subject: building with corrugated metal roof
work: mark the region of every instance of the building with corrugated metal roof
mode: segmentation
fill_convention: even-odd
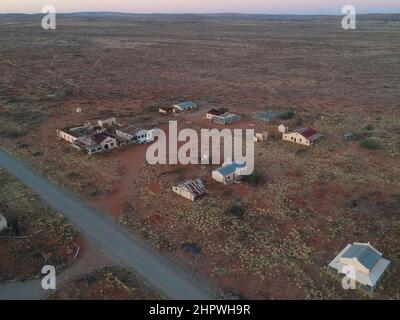
[[[385,271],[390,266],[390,261],[382,257],[382,254],[368,243],[354,243],[348,245],[330,262],[329,267],[334,270],[339,274],[345,274],[356,283],[356,286],[368,292],[373,292],[381,280]]]
[[[173,191],[181,196],[190,200],[193,201],[200,196],[204,194],[205,194],[206,190],[205,186],[202,180],[200,179],[196,179],[194,180],[181,180],[176,183],[172,188]]]
[[[284,133],[282,137],[283,140],[307,146],[309,146],[313,144],[323,136],[315,130],[311,128],[307,127],[303,127],[293,132],[288,133]]]
[[[217,181],[221,183],[226,184],[232,183],[236,181],[242,177],[245,174],[246,170],[246,162],[235,162],[228,164],[224,165],[221,167],[212,171],[212,178]]]

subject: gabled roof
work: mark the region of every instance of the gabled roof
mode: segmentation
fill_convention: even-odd
[[[322,135],[315,130],[309,127],[304,127],[295,131],[295,132],[300,134],[305,138],[308,140],[313,141],[314,141],[322,137]]]
[[[313,129],[308,127],[303,127],[305,128],[302,128],[296,131],[296,132],[301,134],[302,135],[306,138],[310,137],[318,133],[317,131]]]
[[[234,162],[230,164],[227,164],[215,170],[218,171],[221,175],[225,176],[233,173],[237,170],[246,168],[246,162],[240,162],[242,163],[236,162]]]
[[[380,259],[382,255],[375,249],[370,245],[368,244],[364,244],[354,243],[343,253],[342,257],[345,258],[353,259],[354,258],[358,260],[361,264],[369,270],[371,270],[379,260]]]
[[[175,106],[179,108],[184,110],[187,109],[191,108],[197,105],[192,101],[186,101],[188,102],[183,102],[175,104]]]

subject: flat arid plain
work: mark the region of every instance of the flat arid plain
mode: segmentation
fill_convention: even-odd
[[[41,30],[41,16],[0,15],[0,143],[3,148],[30,165],[44,176],[102,210],[158,251],[197,277],[206,279],[221,290],[221,295],[250,299],[400,299],[400,15],[380,15],[360,16],[356,30],[343,31],[340,17],[187,16],[94,15],[58,15],[56,30]],[[221,107],[242,114],[244,120],[226,127],[269,131],[268,141],[255,144],[255,165],[258,179],[225,186],[211,179],[211,172],[216,166],[149,165],[145,160],[146,144],[90,156],[76,150],[56,137],[56,130],[91,120],[114,117],[119,121],[132,124],[152,123],[166,129],[169,119],[177,120],[180,128],[223,128],[206,120],[205,113],[210,109]],[[62,269],[67,267],[75,253],[73,242],[82,246],[79,258],[88,260],[80,265],[77,280],[69,282],[51,298],[99,298],[99,294],[81,283],[95,275],[95,285],[101,274],[114,274],[106,298],[134,298],[123,279],[133,279],[141,298],[158,296],[148,286],[115,266],[85,243],[86,239],[70,231],[71,226],[58,218],[49,239],[59,242],[57,248],[70,248],[65,254],[54,251],[53,257],[63,256]],[[339,279],[328,272],[327,265],[346,245],[355,242],[369,242],[392,262],[377,290],[371,296],[358,290],[344,290]],[[0,238],[0,268],[10,279],[40,275],[39,257],[44,246],[34,247],[36,253],[30,262],[26,255],[27,247],[13,244],[13,240]],[[254,120],[251,115],[262,110],[294,111],[295,117],[287,122],[290,128],[310,125],[324,135],[324,139],[307,148],[284,141],[277,129],[280,120],[269,123]],[[207,186],[207,195],[192,203],[173,193],[171,187],[176,179],[201,177]],[[199,110],[173,115],[158,114],[159,107],[186,100],[198,101]],[[14,205],[2,192],[0,209],[10,216],[28,203]],[[28,211],[16,215],[32,229],[34,214],[27,218]],[[1,171],[1,180],[13,184],[8,190],[23,189]],[[54,235],[63,226],[70,236],[54,240]],[[353,132],[356,138],[346,142],[343,137],[346,132]],[[6,244],[23,250],[2,250]],[[19,271],[18,258],[25,262]]]

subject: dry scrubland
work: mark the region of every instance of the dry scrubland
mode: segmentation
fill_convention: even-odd
[[[78,246],[74,241],[77,235],[63,215],[55,212],[48,207],[34,194],[23,186],[24,185],[0,169],[0,210],[7,219],[9,227],[0,234],[0,281],[30,279],[39,276],[44,265],[49,264],[56,267],[57,272],[61,272],[72,263],[75,254]]]
[[[143,300],[147,299],[151,300],[158,299],[164,299],[164,297],[158,294],[138,277],[121,267],[104,267],[104,268],[87,273],[73,280],[70,280],[63,284],[54,294],[50,295],[47,299],[54,300],[89,300],[93,299],[100,300],[118,299],[123,300]]]
[[[118,194],[121,185],[134,188],[120,197],[126,212],[120,219],[161,251],[215,281],[226,291],[250,298],[369,298],[359,292],[343,292],[338,281],[326,273],[327,263],[350,241],[369,241],[393,262],[374,298],[400,298],[400,245],[398,237],[400,226],[400,36],[400,18],[395,21],[359,21],[357,32],[343,32],[339,20],[303,21],[283,21],[212,19],[174,21],[126,17],[102,19],[59,17],[57,32],[40,31],[40,17],[0,17],[0,142],[9,150],[26,160],[47,176],[106,209],[104,204]],[[307,149],[281,141],[275,132],[266,144],[256,144],[256,169],[262,178],[258,185],[241,184],[225,187],[210,180],[210,167],[181,168],[145,165],[127,176],[131,157],[136,166],[135,146],[128,150],[96,156],[86,156],[55,140],[55,128],[113,115],[122,121],[152,122],[160,124],[167,119],[154,112],[158,106],[185,99],[198,100],[204,112],[210,107],[223,106],[241,113],[250,113],[267,108],[296,111],[290,126],[311,125],[325,135],[325,139],[312,148]],[[210,193],[194,204],[173,194],[169,186],[180,176],[203,176]],[[186,125],[196,127],[200,124],[196,116],[179,115]],[[342,138],[347,130],[359,133],[360,139],[345,143]],[[359,146],[364,139],[374,139],[376,150]],[[277,126],[257,123],[257,127],[274,133]],[[75,107],[81,107],[84,113],[74,114]]]

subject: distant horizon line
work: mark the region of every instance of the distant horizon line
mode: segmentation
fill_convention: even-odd
[[[67,14],[71,15],[76,14],[114,14],[137,15],[261,15],[280,16],[284,15],[299,16],[341,16],[344,14],[336,13],[338,14],[332,13],[262,13],[230,12],[207,12],[197,13],[193,12],[175,13],[171,12],[171,13],[156,12],[142,13],[135,12],[113,11],[74,11],[72,12],[56,12],[59,14]],[[34,13],[16,12],[0,12],[0,15],[41,15],[44,13],[38,12]],[[400,12],[361,12],[360,15],[381,15],[396,14],[400,14]]]

